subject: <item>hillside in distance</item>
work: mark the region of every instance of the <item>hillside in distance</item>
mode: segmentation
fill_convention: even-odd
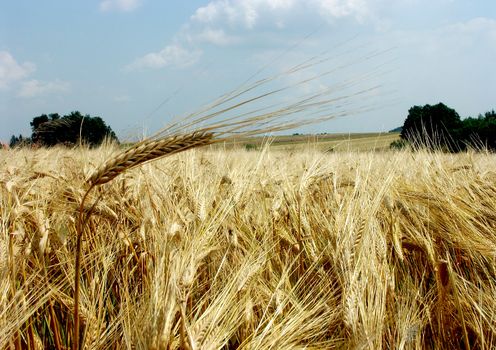
[[[233,139],[233,142],[225,143],[223,147],[243,147],[247,149],[258,149],[268,143],[273,150],[287,150],[289,151],[302,150],[306,148],[327,152],[338,151],[381,151],[388,150],[391,142],[399,139],[399,133],[393,132],[387,133],[352,133],[298,134],[277,136],[265,137],[257,137]]]

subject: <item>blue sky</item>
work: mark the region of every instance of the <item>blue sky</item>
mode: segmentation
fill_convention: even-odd
[[[280,72],[315,55],[323,55],[331,59],[324,64],[314,67],[307,74],[316,74],[346,65],[318,83],[320,87],[337,85],[345,79],[353,79],[378,69],[380,74],[360,82],[355,89],[381,85],[368,100],[371,110],[299,130],[305,132],[347,132],[386,131],[402,124],[410,106],[442,102],[455,109],[464,117],[496,108],[496,0],[259,0],[165,1],[142,0],[46,1],[0,0],[0,140],[7,141],[12,134],[30,135],[29,123],[35,115],[56,112],[63,114],[78,110],[85,114],[99,115],[124,139],[155,131],[175,117],[195,111],[224,92],[231,90],[260,70],[259,78]],[[288,101],[306,92],[306,86],[288,91]],[[371,53],[380,51],[380,55],[371,60],[366,59]],[[289,84],[299,77],[289,77],[281,83]]]

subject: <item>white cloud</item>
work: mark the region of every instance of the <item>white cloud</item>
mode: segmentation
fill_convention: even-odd
[[[5,89],[9,88],[11,84],[22,80],[29,76],[36,68],[33,63],[27,62],[19,64],[9,52],[5,51],[0,51],[0,89]]]
[[[229,14],[231,7],[228,0],[224,0],[222,1],[217,1],[211,2],[205,6],[198,8],[195,12],[191,17],[191,20],[206,23],[211,23],[219,19],[222,15],[222,13]]]
[[[157,52],[149,53],[138,59],[125,68],[131,70],[147,68],[157,69],[169,66],[189,66],[198,60],[202,52],[197,46],[203,43],[207,43],[219,46],[225,46],[239,43],[248,31],[253,32],[260,27],[285,28],[287,23],[294,27],[300,18],[302,25],[308,26],[308,19],[316,17],[321,19],[351,17],[361,21],[365,18],[372,17],[372,13],[368,6],[369,2],[377,2],[386,0],[212,0],[204,6],[199,7],[176,35],[172,44]],[[184,45],[189,45],[186,49]]]
[[[145,55],[132,63],[126,67],[128,70],[147,69],[145,68],[156,69],[163,68],[167,66],[186,67],[195,63],[201,55],[201,50],[193,50],[189,51],[177,44],[173,44],[167,46],[159,52],[153,52]]]
[[[223,46],[235,43],[239,41],[239,38],[232,36],[226,34],[224,30],[220,29],[213,29],[207,27],[193,39],[201,42],[205,42],[220,46]]]
[[[57,80],[50,82],[43,82],[33,79],[22,83],[20,90],[18,94],[19,97],[28,98],[37,97],[43,95],[57,93],[64,93],[69,91],[70,87],[69,83],[63,81]]]
[[[8,89],[15,84],[19,89],[17,95],[18,97],[29,98],[52,93],[58,93],[67,92],[70,88],[69,83],[59,80],[44,82],[35,79],[27,80],[27,79],[36,69],[35,63],[27,62],[19,64],[9,52],[5,51],[0,51],[0,89]]]
[[[191,17],[191,21],[195,22],[208,24],[218,22],[226,22],[232,25],[241,25],[249,29],[253,28],[257,23],[262,15],[269,13],[274,14],[281,11],[293,9],[301,0],[213,0],[205,6],[198,8]]]
[[[313,1],[319,12],[322,16],[334,18],[353,17],[358,20],[362,20],[371,15],[371,11],[369,7],[371,1],[361,0],[315,0]]]
[[[280,27],[283,22],[280,17],[303,10],[307,13],[320,16],[325,19],[333,19],[347,17],[353,17],[358,20],[362,20],[372,15],[370,3],[378,1],[356,0],[213,0],[205,6],[198,8],[190,18],[194,22],[208,24],[223,22],[232,25],[241,25],[248,29],[252,29],[265,17],[271,17],[274,25]]]
[[[101,0],[99,7],[102,12],[113,11],[130,12],[138,8],[141,4],[141,0],[103,0],[102,2]]]

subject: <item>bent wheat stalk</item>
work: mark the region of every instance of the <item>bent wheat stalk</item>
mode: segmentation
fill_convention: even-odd
[[[102,185],[110,181],[120,174],[127,170],[158,158],[168,155],[170,155],[194,148],[211,144],[214,142],[213,133],[209,132],[198,131],[182,135],[177,135],[158,140],[154,140],[131,148],[105,163],[92,174],[87,182],[92,186]]]

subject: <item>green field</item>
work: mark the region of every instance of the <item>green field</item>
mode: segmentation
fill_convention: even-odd
[[[309,148],[321,151],[359,151],[382,150],[388,150],[391,142],[399,139],[399,133],[339,133],[337,134],[303,135],[289,135],[269,137],[260,137],[236,139],[231,143],[227,144],[227,147],[234,146],[240,146],[249,149],[259,149],[264,144],[269,143],[271,148],[277,150],[290,150],[305,149]]]

